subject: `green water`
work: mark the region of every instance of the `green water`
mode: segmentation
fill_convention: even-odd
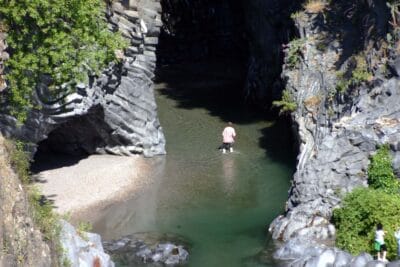
[[[108,214],[94,227],[106,238],[117,238],[126,234],[151,231],[176,234],[184,237],[190,243],[190,259],[189,266],[209,267],[226,266],[272,266],[272,264],[261,264],[257,257],[266,246],[268,224],[283,210],[286,199],[294,164],[288,130],[286,123],[269,121],[256,113],[247,109],[233,98],[227,99],[222,90],[228,86],[235,86],[229,83],[215,84],[202,84],[191,78],[180,84],[158,83],[156,95],[160,121],[163,127],[167,142],[167,156],[153,159],[152,176],[153,182],[145,192],[145,196],[134,198],[111,208]],[[217,148],[220,144],[222,130],[228,120],[233,122],[237,133],[237,140],[234,153],[222,154]]]

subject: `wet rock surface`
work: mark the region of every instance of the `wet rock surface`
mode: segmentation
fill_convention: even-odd
[[[180,238],[172,235],[165,234],[161,235],[156,233],[139,233],[137,234],[129,235],[117,240],[103,242],[105,250],[115,258],[117,262],[130,266],[137,264],[146,264],[146,266],[181,266],[187,264],[189,260],[189,253],[184,241]]]

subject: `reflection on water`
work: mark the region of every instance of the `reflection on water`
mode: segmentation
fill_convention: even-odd
[[[142,174],[142,179],[149,179],[149,184],[140,190],[140,192],[136,192],[134,197],[124,202],[114,204],[97,213],[99,217],[95,218],[95,228],[101,232],[105,240],[111,239],[132,233],[141,232],[145,229],[152,229],[156,228],[158,200],[158,192],[160,188],[161,180],[164,172],[166,157],[154,157],[156,158],[146,159],[148,163],[147,170],[141,170]]]
[[[290,177],[293,171],[290,156],[285,154],[286,140],[282,139],[285,129],[278,124],[273,124],[258,117],[243,108],[228,101],[217,102],[218,97],[224,95],[219,93],[218,88],[207,87],[204,92],[196,92],[196,97],[208,104],[207,109],[192,99],[188,103],[175,98],[181,96],[180,91],[172,95],[168,93],[167,84],[157,90],[157,101],[160,119],[166,136],[168,154],[164,157],[157,158],[155,162],[149,159],[151,167],[147,179],[153,181],[142,193],[122,203],[118,203],[102,212],[103,217],[94,223],[94,230],[102,234],[107,239],[116,238],[136,232],[147,232],[151,231],[181,235],[192,245],[190,249],[190,266],[208,267],[221,266],[237,267],[242,266],[262,266],[257,257],[258,253],[264,249],[266,237],[265,228],[282,210],[287,197]],[[234,153],[222,154],[218,149],[221,132],[226,123],[228,117],[234,124],[238,135]],[[280,155],[279,160],[273,157],[275,147],[279,147]],[[215,111],[225,112],[223,116],[216,116]],[[212,101],[217,101],[214,109]],[[220,106],[227,102],[230,106]]]
[[[235,160],[233,153],[231,154],[233,155],[226,154],[228,155],[223,155],[222,160],[222,171],[223,169],[222,180],[223,186],[225,193],[229,196],[233,194],[235,190],[236,169]]]

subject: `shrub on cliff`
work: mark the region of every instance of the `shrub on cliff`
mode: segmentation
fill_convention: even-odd
[[[273,101],[273,106],[278,107],[280,110],[280,114],[293,112],[294,111],[297,109],[297,104],[295,101],[294,97],[290,91],[286,89],[282,92],[282,96],[281,100]]]
[[[64,94],[73,89],[76,82],[86,82],[89,74],[96,74],[109,62],[115,59],[114,52],[124,46],[121,36],[109,31],[103,15],[104,7],[102,0],[61,0],[57,1],[37,0],[7,0],[0,3],[0,17],[7,30],[7,40],[10,50],[11,58],[5,62],[9,70],[6,76],[10,87],[8,100],[11,105],[11,113],[21,121],[25,120],[27,111],[31,108],[35,108],[32,100],[35,88],[40,84],[46,85],[49,90],[46,94],[51,97],[47,100],[51,103],[52,97],[57,97]]]
[[[392,165],[392,158],[390,154],[388,146],[382,146],[377,152],[374,156],[372,156],[370,164],[368,168],[368,182],[369,186],[375,189],[381,189],[386,192],[394,194],[399,193],[399,187],[400,189],[399,181],[395,175]]]
[[[373,243],[376,226],[378,222],[382,223],[387,234],[385,236],[385,242],[387,246],[389,259],[394,259],[396,256],[396,243],[393,232],[400,226],[400,196],[387,193],[381,190],[366,188],[360,188],[354,190],[346,196],[342,203],[342,207],[333,211],[333,220],[337,230],[336,240],[336,244],[339,248],[344,249],[355,255],[365,251],[374,255]]]
[[[290,42],[289,44],[289,48],[287,52],[285,63],[288,67],[290,69],[292,69],[296,67],[300,62],[303,55],[302,52],[303,49],[305,44],[305,39],[304,39],[298,38],[300,39],[295,39]]]
[[[357,87],[366,82],[371,81],[373,77],[372,73],[368,69],[368,65],[364,54],[359,54],[352,57],[350,61],[351,65],[355,67],[353,69],[349,69],[344,72],[339,70],[337,73],[337,77],[338,81],[336,87],[337,92],[341,93],[345,93],[348,89]]]

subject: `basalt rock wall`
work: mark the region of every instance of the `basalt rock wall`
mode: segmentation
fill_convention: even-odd
[[[283,57],[282,44],[286,44],[296,34],[296,29],[290,15],[298,9],[301,1],[256,0],[250,1],[242,1],[242,5],[244,16],[244,32],[249,51],[247,61],[247,65],[246,78],[243,87],[243,95],[245,100],[249,103],[264,107],[270,107],[272,100],[278,97],[283,85],[280,77],[282,70]]]
[[[367,186],[367,170],[370,156],[374,153],[379,145],[389,144],[394,160],[393,164],[397,172],[399,171],[400,145],[400,88],[399,73],[396,65],[398,54],[386,44],[387,40],[385,36],[388,32],[398,41],[396,34],[389,26],[389,11],[385,1],[367,1],[357,1],[353,3],[338,2],[321,12],[300,12],[296,14],[295,21],[300,34],[299,41],[290,43],[287,49],[283,75],[286,86],[297,106],[291,115],[298,138],[300,152],[298,156],[297,170],[294,176],[285,213],[277,218],[271,223],[270,228],[273,238],[288,243],[298,240],[303,240],[302,253],[297,253],[297,257],[306,252],[306,244],[311,244],[310,240],[325,244],[335,238],[335,227],[330,223],[333,209],[340,206],[342,197],[356,187]],[[338,73],[349,73],[351,79],[354,69],[354,59],[360,60],[360,56],[366,60],[365,70],[371,74],[368,79],[353,85],[343,90],[338,90],[338,85],[343,79]],[[340,10],[349,10],[347,4],[352,6],[351,12],[339,23],[331,24],[330,17]],[[297,49],[298,61],[294,66],[289,60],[290,49]],[[284,253],[277,256],[283,258],[287,257]],[[340,21],[340,17],[335,17],[336,21]],[[388,72],[386,66],[393,71]]]
[[[74,92],[63,96],[50,103],[47,99],[47,88],[40,87],[36,88],[36,102],[42,109],[30,111],[27,121],[23,125],[19,125],[15,118],[5,113],[0,115],[0,130],[5,136],[18,138],[32,144],[33,152],[40,141],[44,150],[49,149],[76,154],[87,153],[108,153],[122,155],[142,154],[149,156],[165,153],[165,142],[163,133],[157,117],[157,112],[153,89],[153,81],[156,62],[156,56],[155,52],[161,25],[161,6],[159,0],[113,1],[106,14],[111,30],[118,31],[129,41],[129,46],[121,57],[120,63],[111,64],[99,77],[91,77],[89,84],[79,84]],[[5,46],[0,34],[0,53]],[[6,57],[0,57],[0,61]]]

